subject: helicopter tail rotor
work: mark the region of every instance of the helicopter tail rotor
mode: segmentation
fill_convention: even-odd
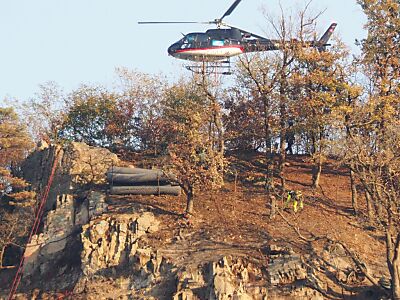
[[[333,33],[337,25],[337,23],[332,23],[328,29],[318,41],[317,44],[318,48],[320,51],[324,51],[327,45],[329,44],[327,44]]]

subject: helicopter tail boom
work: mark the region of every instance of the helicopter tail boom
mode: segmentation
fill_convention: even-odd
[[[337,25],[337,23],[332,23],[328,29],[322,36],[318,42],[317,45],[318,45],[318,49],[323,50],[325,50],[325,47],[329,45],[327,44],[333,33]]]

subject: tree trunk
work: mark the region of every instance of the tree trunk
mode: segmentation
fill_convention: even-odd
[[[0,253],[0,270],[3,266],[3,262],[4,256],[6,245],[4,245],[1,250]]]
[[[368,217],[370,222],[373,220],[374,220],[374,215],[373,191],[371,187],[367,183],[365,173],[362,171],[358,170],[357,173],[359,176],[359,178],[364,188],[365,192],[365,198],[366,200]]]
[[[391,226],[387,229],[386,236],[387,260],[388,268],[390,272],[391,278],[391,287],[392,296],[394,300],[400,300],[400,233],[397,233],[396,239],[394,241],[391,232]]]
[[[383,210],[383,206],[380,195],[379,190],[379,189],[374,183],[373,188],[374,192],[373,197],[373,201],[375,208],[376,215],[378,218],[379,223],[383,224],[382,223],[383,219],[384,221]]]
[[[392,291],[393,299],[398,300],[400,300],[400,246],[398,243],[396,251],[396,256],[393,262],[393,266],[392,285]]]
[[[312,171],[312,187],[316,189],[319,185],[320,177],[322,170],[322,163],[320,159],[318,159],[318,162],[313,166]]]
[[[274,205],[271,200],[271,197],[275,197],[271,193],[274,188],[273,177],[273,173],[271,167],[273,164],[273,160],[274,158],[272,154],[271,143],[270,125],[269,102],[268,98],[265,96],[263,96],[264,122],[264,139],[266,150],[265,156],[266,160],[266,170],[265,187],[267,203]],[[271,207],[271,212],[270,217],[271,219],[275,216],[275,211],[272,211],[276,206]]]
[[[322,170],[323,156],[322,158],[323,144],[323,128],[319,126],[319,132],[318,136],[313,138],[314,158],[314,165],[312,169],[312,186],[314,189],[318,188],[320,180],[320,177]],[[317,141],[317,137],[319,141],[318,143]],[[316,162],[315,160],[316,157]]]
[[[284,195],[285,189],[285,182],[284,171],[286,160],[286,147],[285,142],[286,144],[287,122],[287,105],[286,92],[287,80],[285,74],[285,70],[282,70],[280,81],[280,139],[279,172],[279,176],[281,183],[281,190]]]
[[[367,207],[367,213],[369,221],[370,222],[372,221],[374,216],[372,202],[370,193],[367,191],[365,191],[365,196]]]
[[[352,206],[354,215],[357,215],[358,213],[358,209],[357,192],[357,188],[355,180],[355,176],[354,172],[351,167],[350,170],[350,174],[351,192]]]
[[[210,101],[210,107],[211,111],[209,132],[209,136],[212,143],[213,151],[218,153],[222,159],[224,156],[225,149],[224,138],[223,126],[222,117],[221,106],[218,102],[216,96],[212,94],[212,93],[208,88],[208,84],[205,76],[203,74],[203,88],[206,95]],[[225,166],[220,163],[218,172],[223,175]],[[223,184],[223,177],[221,177],[222,182]]]
[[[279,176],[281,183],[281,189],[284,194],[286,182],[284,174],[285,174],[285,170],[286,158],[285,147],[285,143],[281,141],[281,145],[280,150],[281,152],[279,158]]]
[[[269,216],[271,220],[275,218],[276,212],[277,203],[276,202],[276,197],[273,195],[272,195],[269,193],[270,207],[270,216]]]
[[[194,196],[193,192],[193,188],[191,187],[189,187],[186,192],[187,199],[187,203],[185,212],[188,214],[193,214],[194,206],[194,201],[193,196]]]

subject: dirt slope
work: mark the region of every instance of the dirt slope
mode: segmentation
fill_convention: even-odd
[[[289,226],[288,222],[296,226],[304,237],[318,236],[322,237],[327,236],[343,242],[366,262],[372,274],[378,278],[386,274],[385,251],[382,232],[366,230],[362,225],[363,218],[352,216],[349,178],[346,169],[336,169],[333,163],[326,163],[321,178],[321,188],[315,191],[311,187],[311,166],[306,157],[289,157],[286,171],[288,189],[300,189],[305,197],[304,210],[296,214],[289,210],[281,210],[286,220],[279,216],[270,221],[262,184],[255,183],[262,175],[263,158],[259,155],[244,158],[232,158],[233,164],[242,171],[235,190],[234,183],[228,181],[220,192],[203,191],[197,196],[195,204],[195,216],[188,221],[180,216],[185,207],[185,197],[127,197],[115,196],[111,198],[114,209],[124,211],[133,203],[149,208],[161,220],[163,229],[152,237],[150,243],[177,266],[200,265],[202,262],[216,260],[224,255],[242,256],[252,259],[255,263],[267,266],[267,258],[260,249],[269,244],[289,246],[297,253],[305,255],[317,255],[323,247],[323,243],[314,242],[310,251],[310,245],[301,240],[296,232]],[[346,292],[327,276],[326,280],[333,298],[341,298],[342,294],[352,295],[353,292]],[[369,285],[368,280],[348,288],[356,293],[365,290]],[[360,197],[361,210],[365,210],[362,197]],[[361,294],[358,299],[366,298],[365,294]],[[278,205],[284,206],[281,200]]]

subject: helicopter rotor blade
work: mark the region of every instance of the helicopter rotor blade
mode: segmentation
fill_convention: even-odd
[[[219,20],[220,21],[227,16],[229,16],[238,5],[241,1],[242,0],[236,0],[229,8]]]
[[[234,2],[224,14],[220,19],[216,19],[212,21],[204,22],[183,21],[165,21],[157,22],[159,21],[142,22],[138,22],[138,24],[214,24],[218,26],[223,25],[222,20],[227,16],[229,16],[242,0],[235,0]]]
[[[157,22],[152,21],[148,22],[147,21],[145,22],[139,22],[137,23],[142,25],[145,24],[210,24],[210,22],[201,22],[183,21],[163,21]]]

